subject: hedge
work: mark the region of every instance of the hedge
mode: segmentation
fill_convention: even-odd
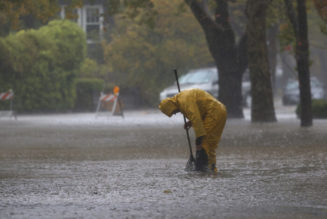
[[[75,108],[74,106],[75,111],[95,111],[99,97],[100,93],[103,89],[104,85],[104,80],[100,79],[93,78],[85,78],[83,79],[78,79],[76,82],[76,95]]]
[[[313,118],[327,118],[327,101],[323,99],[313,99],[312,102],[312,112]],[[300,117],[301,109],[300,105],[299,103],[296,109],[296,113],[298,117]]]
[[[55,111],[67,111],[73,108],[75,100],[75,83],[81,64],[85,58],[86,54],[86,43],[85,34],[81,28],[75,23],[64,20],[55,20],[37,30],[33,30],[21,31],[15,34],[12,34],[5,38],[0,38],[0,54],[6,54],[6,57],[0,56],[0,87],[5,90],[12,89],[15,93],[15,110],[21,112],[37,112],[44,111],[48,112]]]

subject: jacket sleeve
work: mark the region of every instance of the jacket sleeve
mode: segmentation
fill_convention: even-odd
[[[191,121],[195,134],[197,138],[201,136],[205,136],[206,134],[201,116],[198,107],[196,103],[192,101],[188,103],[186,108],[185,111],[186,117]]]

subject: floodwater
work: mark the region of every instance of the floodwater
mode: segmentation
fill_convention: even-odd
[[[299,122],[291,112],[281,111],[278,115],[279,122],[267,124],[250,124],[248,113],[245,120],[228,120],[217,154],[218,176],[183,171],[189,154],[185,132],[182,128],[183,120],[181,116],[175,116],[169,119],[155,110],[125,112],[125,118],[101,116],[97,117],[92,114],[67,114],[63,115],[19,116],[17,120],[6,118],[0,118],[0,218],[327,218],[327,121],[315,119],[313,128],[299,128]],[[192,131],[190,137],[195,138]]]

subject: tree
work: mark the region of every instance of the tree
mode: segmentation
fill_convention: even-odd
[[[297,10],[295,10],[293,6],[292,1],[288,0],[284,0],[286,8],[286,12],[292,25],[294,32],[296,40],[295,53],[295,57],[297,65],[298,75],[299,80],[300,98],[301,111],[300,116],[301,122],[301,126],[305,127],[312,126],[313,122],[312,115],[311,90],[310,80],[309,61],[309,53],[308,30],[307,23],[306,4],[306,0],[297,0]]]
[[[153,6],[152,10],[158,12],[154,18],[155,26],[143,19],[148,16],[148,9],[139,9],[137,16],[130,16],[132,9],[127,9],[122,13],[115,15],[115,27],[111,36],[111,41],[104,44],[105,60],[110,72],[108,78],[120,86],[122,92],[129,90],[139,97],[140,103],[148,105],[157,105],[159,93],[164,87],[174,82],[173,69],[177,68],[180,73],[185,73],[188,69],[205,67],[214,62],[208,50],[203,33],[199,25],[190,11],[187,7],[178,7],[184,0],[173,0],[167,1],[153,0]]]
[[[273,102],[273,97],[271,81],[271,76],[269,70],[268,56],[266,40],[266,11],[269,4],[272,0],[263,0],[259,1],[253,0],[248,0],[246,12],[248,17],[247,33],[248,39],[247,46],[248,44],[248,57],[250,73],[251,83],[252,107],[251,109],[252,119],[253,122],[265,122],[276,121],[276,120]]]
[[[10,1],[0,1],[0,36],[4,36],[8,34],[12,30],[18,31],[19,30],[29,28],[37,28],[48,23],[52,19],[56,16],[60,10],[56,0],[12,0]]]
[[[247,37],[245,32],[237,43],[230,21],[228,7],[229,9],[228,1],[224,0],[216,0],[215,3],[214,16],[212,16],[208,13],[207,6],[207,1],[189,0],[185,0],[186,4],[190,7],[194,15],[201,26],[205,34],[210,53],[214,59],[219,71],[219,98],[227,107],[229,117],[241,118],[243,117],[242,104],[242,77],[244,72],[247,67],[247,60],[246,43]]]
[[[278,58],[277,58],[281,50],[280,49],[280,36],[281,34],[280,29],[287,20],[284,10],[284,7],[283,0],[274,0],[269,3],[266,14],[266,24],[267,32],[266,30],[267,38],[267,42],[269,58],[269,64],[272,82],[272,84],[274,95],[277,91],[277,88],[281,88],[283,87],[283,83],[281,83],[277,84],[277,72]]]

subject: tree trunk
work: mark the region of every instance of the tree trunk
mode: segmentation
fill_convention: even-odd
[[[255,0],[248,0],[247,5],[247,10],[246,10],[248,18],[247,32],[248,40],[248,57],[250,73],[251,85],[252,104],[251,113],[252,122],[272,122],[276,121],[275,112],[273,102],[273,95],[271,81],[271,76],[269,70],[268,52],[267,48],[266,39],[266,10],[271,0],[263,0],[259,1]]]
[[[195,0],[185,0],[191,9],[194,15],[200,24],[205,34],[209,50],[213,57],[217,66],[219,74],[219,100],[226,105],[229,117],[236,118],[243,118],[242,101],[242,76],[247,66],[246,43],[246,36],[245,34],[237,45],[236,43],[235,36],[229,21],[228,2],[224,0],[216,0],[217,4],[217,7],[215,11],[215,21],[210,17],[205,7]]]
[[[311,94],[310,78],[309,63],[309,54],[308,35],[307,20],[305,0],[297,0],[298,18],[298,23],[299,27],[298,32],[298,37],[296,37],[296,56],[299,75],[300,96],[301,110],[300,119],[301,117],[301,126],[307,127],[308,126],[312,126],[312,117]]]
[[[306,4],[305,0],[297,0],[297,15],[290,0],[284,0],[288,16],[291,23],[292,23],[295,34],[296,40],[295,52],[295,56],[297,64],[299,80],[300,100],[301,111],[300,116],[301,122],[301,126],[304,127],[312,126],[313,123],[312,118],[312,113],[311,90],[310,82],[309,59],[309,53],[308,32],[307,23]]]

